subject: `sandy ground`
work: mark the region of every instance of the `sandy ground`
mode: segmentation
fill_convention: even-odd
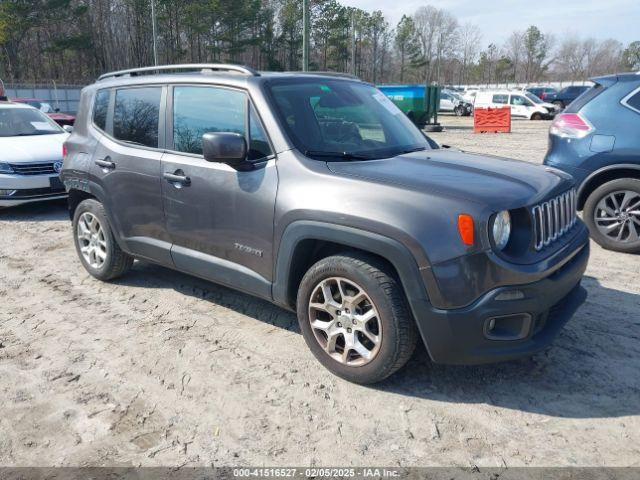
[[[308,465],[597,466],[640,466],[640,257],[606,252],[594,245],[592,259],[584,283],[591,296],[548,351],[527,360],[479,367],[432,366],[422,348],[403,370],[381,385],[370,387],[355,386],[330,375],[313,359],[298,331],[295,316],[262,301],[170,270],[138,262],[129,276],[109,285],[94,280],[83,270],[73,248],[64,203],[23,206],[0,213],[0,465]],[[469,119],[444,118],[448,131],[434,136],[438,141],[466,149],[541,162],[546,144],[547,122],[516,122],[512,135],[472,135]]]

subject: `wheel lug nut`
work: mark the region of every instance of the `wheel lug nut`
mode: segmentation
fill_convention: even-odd
[[[350,333],[352,332],[352,329],[351,328],[347,328],[347,332]]]
[[[337,325],[339,328],[343,326],[342,325],[339,321],[337,324]]]

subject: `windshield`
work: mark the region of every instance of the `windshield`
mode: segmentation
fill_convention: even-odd
[[[2,137],[42,135],[63,133],[64,131],[53,121],[47,116],[38,110],[30,108],[0,108],[0,136]]]
[[[340,80],[294,79],[284,79],[271,82],[268,87],[275,103],[275,110],[293,142],[300,151],[313,158],[332,159],[364,159],[387,158],[411,151],[422,150],[431,148],[427,139],[418,129],[385,95],[375,88],[366,84]]]
[[[525,96],[533,102],[537,104],[540,104],[544,102],[539,98],[539,97],[532,93],[526,91]]]

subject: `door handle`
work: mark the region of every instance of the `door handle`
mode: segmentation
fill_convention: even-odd
[[[188,186],[191,184],[191,180],[187,175],[186,177],[180,169],[174,173],[165,172],[163,175],[164,178],[178,188],[182,186]]]
[[[116,168],[116,164],[115,163],[111,161],[110,156],[109,158],[108,156],[103,159],[96,159],[94,163],[98,166],[106,170],[112,170]]]

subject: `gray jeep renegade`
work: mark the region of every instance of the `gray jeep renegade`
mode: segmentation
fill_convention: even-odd
[[[589,256],[588,232],[576,215],[576,199],[571,176],[552,168],[441,148],[413,125],[378,89],[355,78],[337,75],[257,72],[245,66],[204,64],[143,68],[107,74],[83,90],[75,129],[67,142],[62,178],[68,192],[75,245],[82,264],[96,278],[109,281],[125,273],[136,259],[153,262],[255,295],[297,312],[301,333],[312,352],[328,370],[358,384],[381,381],[404,365],[421,337],[434,363],[469,364],[512,359],[543,350],[587,297],[580,284]]]

